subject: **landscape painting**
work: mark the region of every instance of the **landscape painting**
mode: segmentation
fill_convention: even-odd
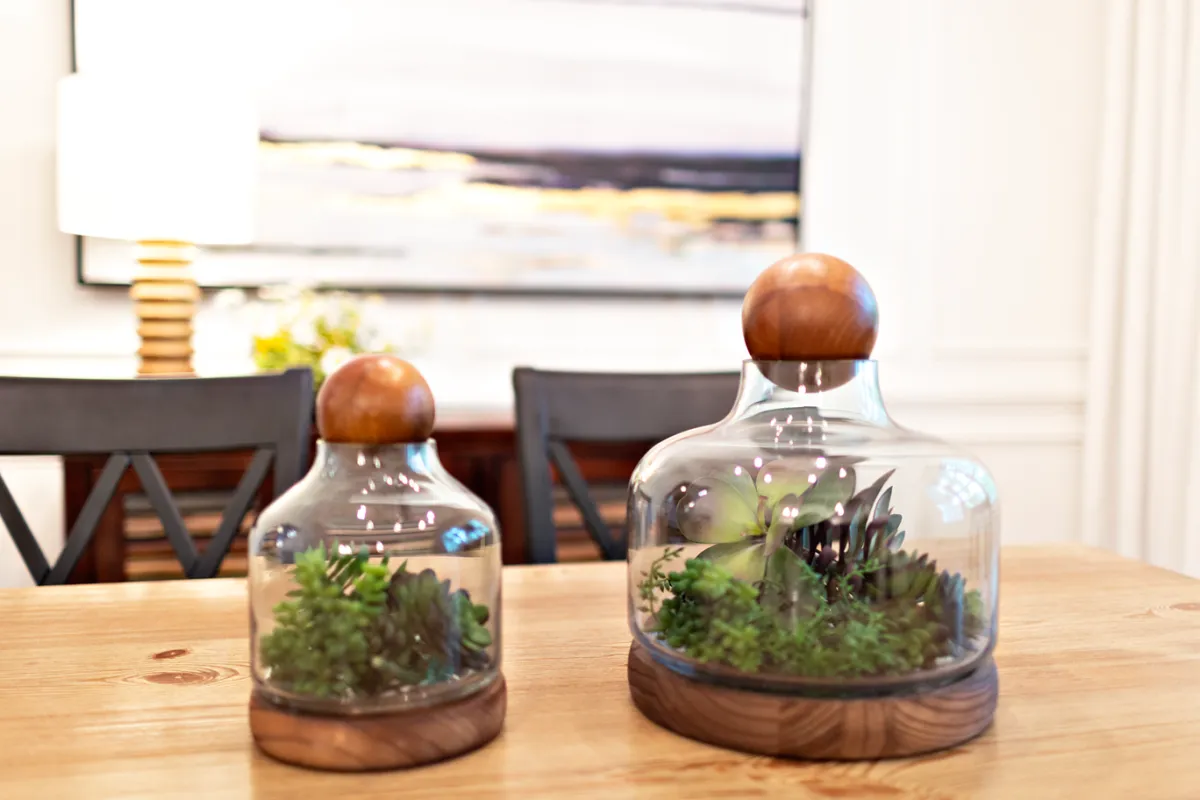
[[[806,0],[267,0],[253,34],[260,108],[260,182],[255,240],[251,245],[206,249],[196,266],[206,286],[255,286],[290,283],[376,290],[632,294],[740,295],[764,265],[797,249],[801,214],[800,180],[808,78]],[[131,266],[129,244],[87,238],[81,245],[81,278],[88,283],[127,284]],[[76,52],[102,53],[104,30],[75,15]],[[202,8],[205,0],[163,0]]]

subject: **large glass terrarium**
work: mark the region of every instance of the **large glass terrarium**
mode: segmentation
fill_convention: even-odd
[[[308,765],[340,768],[404,766],[431,759],[426,736],[438,740],[437,758],[470,748],[498,733],[504,710],[503,681],[500,677],[500,540],[493,512],[442,468],[432,439],[433,405],[427,386],[411,365],[388,356],[364,356],[345,365],[327,379],[318,398],[319,441],[314,465],[304,478],[259,515],[250,539],[251,653],[255,695],[252,710],[256,738],[267,753]],[[286,729],[309,724],[331,740],[297,755]],[[473,724],[456,729],[449,716],[468,716]],[[347,741],[359,749],[347,759]]]
[[[739,398],[724,421],[662,441],[643,458],[629,488],[629,613],[634,642],[629,671],[635,700],[652,719],[688,735],[736,747],[785,755],[853,758],[908,754],[958,742],[984,729],[995,705],[995,675],[990,656],[996,640],[998,511],[994,482],[982,464],[943,441],[905,429],[890,419],[880,393],[876,363],[868,359],[876,334],[877,312],[868,284],[848,265],[828,256],[801,255],[766,270],[747,295],[742,315],[751,359],[743,364]],[[949,716],[926,713],[931,697],[953,711]],[[924,702],[919,726],[911,712]]]

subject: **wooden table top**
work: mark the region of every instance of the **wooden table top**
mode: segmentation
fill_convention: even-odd
[[[344,775],[314,772],[277,764],[256,752],[248,730],[246,706],[250,691],[245,583],[240,579],[0,590],[0,798],[366,798],[493,797],[714,798],[739,797],[1039,800],[1043,798],[1200,798],[1200,581],[1075,546],[1006,549],[1002,562],[1001,636],[997,655],[1002,693],[995,724],[982,738],[951,752],[911,760],[842,764],[799,764],[725,751],[677,737],[642,719],[629,700],[624,667],[630,639],[626,624],[624,563],[505,568],[503,665],[511,691],[506,729],[493,744],[460,759],[403,773]]]

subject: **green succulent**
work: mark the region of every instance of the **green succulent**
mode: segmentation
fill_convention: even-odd
[[[490,614],[487,606],[473,603],[465,589],[453,590],[431,570],[409,573],[406,562],[392,573],[387,558],[372,564],[368,549],[328,558],[323,544],[296,556],[293,577],[298,587],[274,608],[275,627],[260,640],[260,653],[270,681],[293,693],[328,699],[353,700],[440,681],[487,666],[492,638],[486,626]]]
[[[389,579],[387,563],[374,564],[346,555],[327,561],[324,546],[298,554],[295,560],[294,579],[298,588],[289,593],[290,600],[278,604],[274,610],[275,628],[262,639],[260,647],[263,660],[273,680],[299,694],[329,697],[351,694],[370,677],[372,653],[368,638],[385,605]]]
[[[685,563],[683,572],[667,572],[664,565],[682,556],[682,548],[669,549],[651,565],[639,588],[651,632],[699,661],[720,663],[746,671],[825,677],[858,677],[899,674],[933,666],[941,658],[960,654],[989,625],[979,591],[967,591],[962,576],[943,571],[926,555],[903,551],[902,517],[891,507],[890,471],[856,493],[852,462],[815,456],[807,462],[797,459],[761,463],[757,471],[738,467],[706,475],[684,486],[673,510],[673,522],[684,539],[712,545]]]
[[[831,606],[823,601],[815,572],[801,581],[815,591],[806,596],[800,591],[806,611],[796,615],[794,607],[764,601],[758,590],[708,559],[687,559],[683,571],[670,573],[667,579],[668,596],[655,616],[650,631],[659,635],[666,644],[703,663],[718,663],[749,673],[789,674],[817,678],[861,677],[871,675],[902,675],[931,664],[943,651],[933,632],[912,620],[875,609],[862,602]],[[780,555],[781,562],[790,560],[788,568],[801,573],[812,570],[793,556]]]
[[[831,463],[829,459],[818,457],[805,466],[795,459],[764,463],[752,476],[752,470],[735,465],[719,472],[715,471],[689,484],[676,504],[675,521],[682,535],[690,541],[714,544],[699,556],[720,564],[738,577],[748,580],[760,580],[768,560],[791,533],[846,514],[845,505],[854,494],[855,478],[854,469],[845,462]]]
[[[393,576],[389,596],[389,623],[397,632],[392,642],[402,643],[402,651],[392,663],[409,668],[404,676],[411,682],[445,680],[461,668],[480,669],[487,664],[487,649],[493,640],[485,625],[489,617],[487,606],[473,604],[465,590],[451,591],[449,580],[440,581],[432,570],[426,569],[418,574],[400,570]]]

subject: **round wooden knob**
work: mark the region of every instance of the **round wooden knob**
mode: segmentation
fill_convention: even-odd
[[[800,361],[859,360],[869,358],[878,333],[878,311],[875,296],[865,279],[849,264],[828,254],[807,253],[790,256],[773,264],[758,276],[745,295],[742,310],[743,331],[746,345],[752,359],[762,361]]]
[[[327,377],[317,397],[316,420],[319,433],[324,441],[337,443],[386,444],[426,441],[434,430],[435,404],[430,388],[418,370],[406,361],[387,354],[359,355],[344,364]]]

